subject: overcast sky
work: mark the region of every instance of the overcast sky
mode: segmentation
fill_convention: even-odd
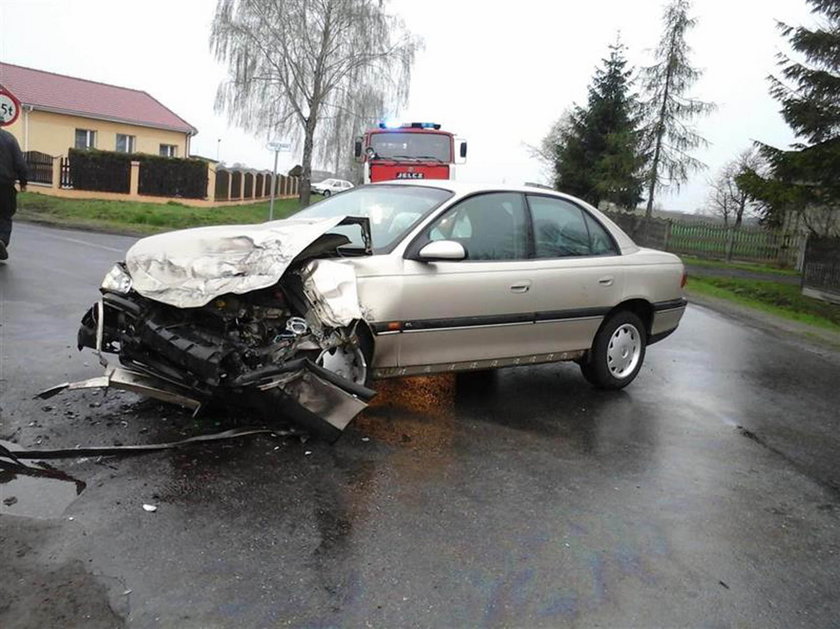
[[[655,0],[600,0],[587,2],[559,0],[521,0],[503,4],[481,0],[393,0],[391,7],[426,44],[414,67],[409,103],[404,111],[393,113],[402,120],[434,121],[469,141],[469,162],[459,170],[459,179],[517,184],[526,181],[546,181],[540,164],[530,157],[525,144],[538,144],[554,120],[575,102],[583,103],[593,72],[620,30],[631,64],[647,65],[660,35],[662,2]],[[193,153],[232,162],[241,162],[256,168],[271,168],[273,156],[265,148],[266,138],[247,135],[227,125],[224,117],[214,112],[214,95],[225,69],[214,61],[207,43],[216,0],[150,0],[140,3],[117,0],[0,0],[0,61],[145,90],[200,130],[192,145]],[[789,49],[775,28],[775,19],[794,24],[811,23],[804,0],[694,0],[692,12],[699,22],[689,37],[694,65],[706,72],[691,95],[717,103],[719,110],[696,125],[711,146],[695,153],[710,168],[694,176],[681,192],[661,197],[663,207],[691,213],[705,202],[707,178],[755,139],[783,147],[794,139],[778,113],[778,103],[768,96],[766,76],[776,71],[775,54]],[[289,169],[300,157],[281,155],[281,168]]]

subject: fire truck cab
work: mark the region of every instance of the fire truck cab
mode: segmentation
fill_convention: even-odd
[[[452,133],[441,130],[441,124],[424,122],[397,124],[380,123],[378,127],[370,130],[356,140],[354,153],[357,161],[364,163],[364,183],[401,179],[455,179],[455,165],[466,162],[467,140],[456,139]]]

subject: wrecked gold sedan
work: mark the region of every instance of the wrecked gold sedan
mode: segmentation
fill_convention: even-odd
[[[448,181],[381,183],[342,192],[286,219],[256,225],[214,226],[167,233],[139,240],[107,274],[101,286],[102,299],[83,317],[78,346],[118,355],[120,367],[107,366],[105,376],[52,389],[110,386],[130,389],[196,409],[213,400],[283,416],[326,439],[334,440],[374,394],[367,384],[375,378],[488,369],[556,361],[577,360],[586,379],[599,388],[616,389],[628,385],[639,373],[647,346],[674,332],[683,314],[684,267],[675,255],[639,247],[603,214],[576,198],[536,188],[484,187]]]

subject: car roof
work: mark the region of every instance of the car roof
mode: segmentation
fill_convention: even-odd
[[[380,181],[369,185],[401,185],[419,187],[435,187],[451,191],[460,194],[468,194],[473,192],[499,190],[504,191],[544,192],[563,195],[552,189],[533,186],[501,184],[497,183],[486,183],[469,182],[441,179],[399,179],[397,180]]]
[[[513,192],[539,194],[565,199],[584,206],[594,213],[604,222],[608,224],[623,253],[628,253],[639,248],[626,233],[605,214],[590,204],[578,197],[547,188],[534,186],[491,183],[479,183],[437,179],[421,179],[419,180],[393,180],[376,182],[368,185],[376,186],[381,185],[391,185],[421,187],[429,187],[447,190],[460,197],[480,192]]]

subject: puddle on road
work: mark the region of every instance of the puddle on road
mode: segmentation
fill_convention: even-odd
[[[85,488],[85,483],[69,476],[42,463],[27,461],[28,467],[22,468],[5,459],[0,459],[0,515],[12,515],[37,518],[53,518],[60,517],[64,511],[81,493]],[[0,440],[0,444],[13,452],[17,445]]]

